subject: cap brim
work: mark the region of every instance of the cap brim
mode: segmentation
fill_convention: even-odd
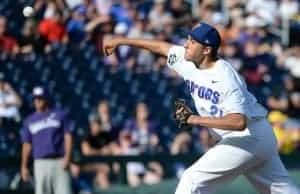
[[[43,99],[47,100],[47,97],[43,95],[34,95],[33,98],[35,99],[40,98],[38,99]]]

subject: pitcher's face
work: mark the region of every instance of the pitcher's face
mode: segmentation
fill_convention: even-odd
[[[205,45],[202,44],[193,39],[191,36],[188,36],[188,38],[184,46],[186,50],[185,52],[185,56],[184,56],[186,60],[194,62],[199,62],[203,61],[203,60],[210,52],[210,48]]]

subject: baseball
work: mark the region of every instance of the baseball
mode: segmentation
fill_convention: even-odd
[[[24,7],[23,11],[23,15],[26,17],[31,17],[33,15],[34,11],[34,10],[31,6],[28,6]]]

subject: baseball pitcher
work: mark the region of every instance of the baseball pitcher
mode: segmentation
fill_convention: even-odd
[[[184,172],[174,194],[211,194],[218,185],[232,180],[239,175],[243,174],[262,194],[300,194],[299,190],[291,181],[286,170],[281,161],[277,151],[276,140],[271,126],[266,119],[267,111],[259,104],[254,96],[248,92],[245,82],[231,65],[226,61],[217,56],[218,51],[221,41],[220,35],[216,29],[208,24],[202,22],[191,30],[184,47],[174,45],[164,42],[152,40],[117,38],[104,41],[103,50],[106,56],[112,54],[116,47],[120,45],[127,45],[142,48],[168,57],[167,61],[167,65],[178,73],[185,81],[197,109],[197,113],[193,113],[182,100],[175,101],[175,118],[181,127],[190,125],[193,126],[201,126],[209,128],[212,134],[219,142],[207,152],[203,156]]]

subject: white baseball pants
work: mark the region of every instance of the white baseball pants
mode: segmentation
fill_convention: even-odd
[[[276,146],[276,140],[272,130],[272,128],[266,119],[261,119],[248,124],[248,135],[239,135],[239,131],[235,136],[226,137],[202,156],[202,157],[184,172],[176,189],[175,194],[210,194],[221,184],[231,181],[242,173],[261,194],[300,194],[298,188],[293,184],[288,175],[287,171],[283,165],[279,157]],[[242,131],[240,134],[244,134]]]
[[[37,159],[35,160],[34,161],[34,167],[35,189],[35,194],[70,194],[72,193],[71,184],[71,179],[70,175],[68,171],[64,169],[62,165],[63,161],[62,159]]]

